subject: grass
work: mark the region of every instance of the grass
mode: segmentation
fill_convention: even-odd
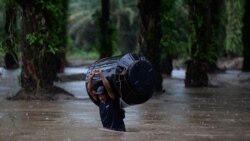
[[[75,49],[75,50],[67,52],[66,56],[68,60],[75,60],[82,59],[87,60],[96,59],[100,56],[99,55],[96,51],[86,51],[79,49]]]

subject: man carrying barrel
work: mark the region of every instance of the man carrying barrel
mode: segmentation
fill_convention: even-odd
[[[126,131],[125,126],[123,119],[125,118],[125,112],[124,110],[120,108],[118,94],[115,94],[109,82],[101,70],[92,70],[89,76],[89,81],[87,85],[88,92],[89,94],[97,104],[99,106],[99,110],[102,123],[103,127],[106,128],[113,130],[120,131]],[[94,89],[93,84],[93,77],[96,75],[100,75],[100,76],[102,83],[100,86],[98,86],[96,90]]]

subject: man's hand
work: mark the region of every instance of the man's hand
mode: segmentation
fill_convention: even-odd
[[[89,81],[87,86],[87,90],[91,97],[96,101],[97,101],[97,96],[95,95],[95,91],[93,87],[92,80],[93,82],[93,78],[95,74],[95,71],[93,70],[92,69],[89,75]]]
[[[100,75],[102,75],[103,71],[102,73],[102,70],[98,69],[96,71],[95,69],[95,74]]]
[[[99,75],[101,79],[104,77],[103,72],[102,70],[98,69],[94,71],[95,75]]]
[[[95,70],[91,70],[89,77],[92,78],[93,78],[95,74]]]
[[[127,74],[127,70],[123,70],[120,74],[121,75],[126,75]]]

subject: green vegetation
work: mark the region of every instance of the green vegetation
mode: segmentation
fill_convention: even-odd
[[[73,49],[68,52],[67,52],[66,56],[68,60],[76,60],[81,59],[85,60],[92,59],[96,59],[94,60],[98,59],[99,55],[97,51],[87,51],[80,49],[74,48],[76,49]]]
[[[56,35],[64,33],[64,25],[61,25],[65,19],[65,14],[61,9],[65,8],[65,3],[56,3],[56,0],[51,1],[37,0],[37,2],[43,5],[43,9],[47,10],[50,13],[55,13],[50,15],[51,21],[55,22],[55,26],[50,28],[52,34],[45,39],[50,41],[48,47],[50,52],[54,53],[62,49],[57,47],[66,46],[67,50],[67,55],[70,59],[77,58],[93,58],[97,57],[98,39],[97,17],[101,7],[100,0],[86,0],[82,1],[78,0],[68,0],[68,11],[66,14],[68,23],[67,28],[67,34],[71,41],[70,43],[64,42],[62,46],[62,40],[66,41],[63,35],[59,38]],[[161,41],[162,51],[163,54],[170,54],[181,57],[188,56],[190,51],[190,30],[188,18],[188,7],[185,0],[163,0],[161,13],[162,19],[162,23],[163,37]],[[116,32],[112,38],[112,42],[115,47],[115,54],[138,51],[137,41],[138,27],[138,16],[137,1],[129,0],[118,0],[116,1],[110,1],[110,7],[111,21],[113,25],[112,30]],[[215,49],[217,54],[219,50],[221,56],[225,54],[232,54],[238,56],[242,56],[243,46],[242,48],[241,34],[243,9],[244,1],[242,0],[239,1],[230,0],[225,1],[223,13],[220,16],[221,20],[220,35],[216,41],[216,42],[221,44],[219,49]],[[0,42],[2,43],[6,37],[4,29],[5,19],[5,7],[4,3],[9,1],[0,1]],[[31,33],[26,37],[31,43],[38,42],[42,44],[44,40],[42,35],[36,36],[35,33]],[[0,57],[2,58],[5,51],[1,46],[0,53]],[[20,28],[20,20],[17,26]]]
[[[244,0],[237,0],[239,1],[232,0],[228,0],[226,3],[226,25],[225,23],[226,31],[225,48],[225,52],[232,54],[238,55],[242,56],[243,49],[242,38],[242,34],[241,30],[243,25],[242,21],[244,9]]]
[[[4,6],[3,1],[0,1],[0,41],[3,39],[4,35],[4,21],[5,23],[4,18],[4,13],[5,9]]]
[[[162,49],[163,52],[168,55],[175,55],[173,56],[179,55],[186,56],[188,55],[189,47],[189,35],[188,30],[189,26],[187,20],[188,22],[188,8],[186,4],[183,0],[163,0],[163,3],[161,9],[162,23],[163,37],[161,41]]]

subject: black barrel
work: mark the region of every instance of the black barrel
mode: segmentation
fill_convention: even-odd
[[[141,55],[129,53],[124,55],[120,56],[105,58],[97,61],[91,65],[88,69],[86,77],[86,89],[91,70],[99,69],[103,71],[105,76],[109,81],[115,93],[119,94],[120,100],[123,107],[129,106],[131,105],[140,104],[145,102],[152,97],[154,86],[153,88],[154,75],[153,68],[149,61],[145,57]],[[93,81],[95,90],[102,82],[99,76],[94,76]],[[120,75],[123,71],[127,71],[125,75]],[[93,99],[92,100],[94,103]]]

